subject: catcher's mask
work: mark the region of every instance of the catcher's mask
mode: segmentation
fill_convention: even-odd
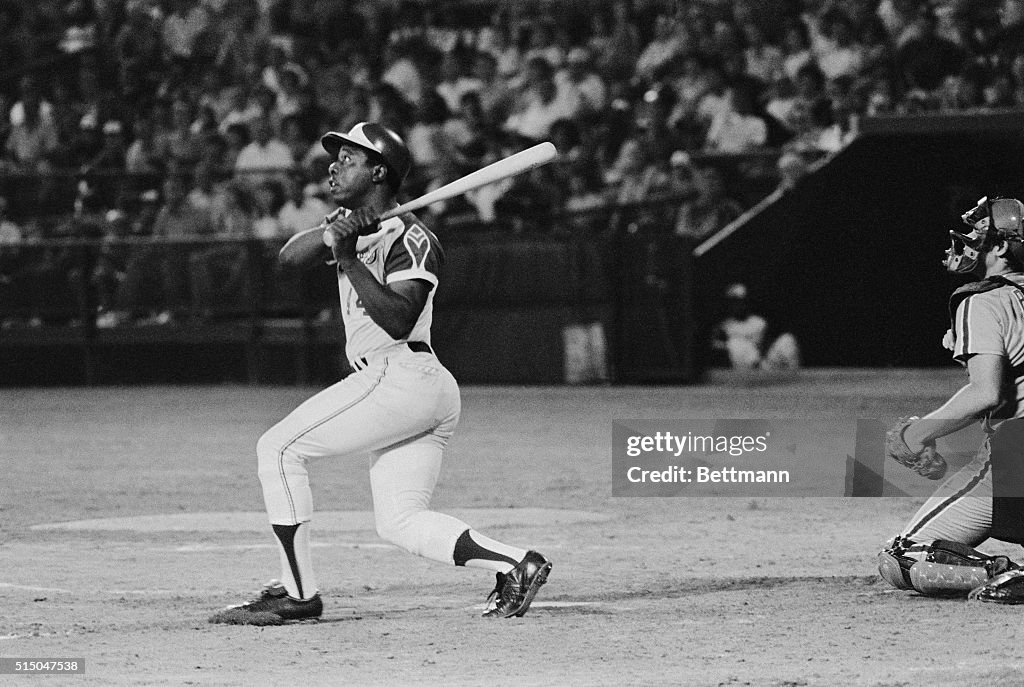
[[[962,214],[961,220],[972,229],[966,233],[950,230],[951,244],[945,253],[944,265],[952,273],[969,273],[975,270],[983,252],[1001,240],[1007,241],[1012,255],[1019,263],[1024,261],[1024,202],[1011,198],[996,198],[991,200],[984,196],[975,207]]]

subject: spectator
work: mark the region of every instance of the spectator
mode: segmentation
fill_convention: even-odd
[[[449,145],[455,167],[464,170],[478,169],[492,160],[494,143],[498,137],[493,121],[489,119],[482,105],[479,91],[469,91],[461,97],[459,110],[444,122],[444,135]]]
[[[839,78],[830,83],[831,124],[825,127],[819,137],[817,147],[824,152],[832,153],[837,152],[850,143],[859,134],[859,112],[863,109],[858,97],[853,88],[853,80],[848,78]]]
[[[800,21],[791,21],[786,24],[783,42],[783,70],[789,79],[795,81],[800,70],[813,61],[810,45],[809,33],[804,23]]]
[[[729,286],[726,292],[727,314],[715,328],[712,337],[712,348],[721,363],[738,370],[794,370],[800,366],[799,348],[795,338],[791,333],[781,333],[769,346],[768,323],[764,317],[753,312],[748,301],[747,286],[737,283]]]
[[[205,7],[196,0],[171,0],[170,4],[171,10],[164,20],[162,27],[162,37],[165,55],[170,59],[186,62],[191,62],[197,42],[208,27],[209,17]]]
[[[226,210],[226,188],[229,182],[227,176],[211,161],[205,161],[196,166],[194,174],[194,182],[187,196],[187,202],[195,208],[208,214],[213,227],[217,227]]]
[[[256,187],[253,199],[256,211],[251,234],[256,238],[266,240],[288,238],[294,232],[287,232],[280,221],[278,214],[284,202],[284,192],[280,184],[276,181],[264,181]],[[276,257],[279,246],[272,246],[272,256],[268,253],[268,257]]]
[[[156,175],[162,172],[168,155],[157,139],[151,112],[138,112],[132,127],[132,139],[125,153],[125,169],[127,173],[134,175]]]
[[[225,134],[232,125],[241,124],[248,127],[260,116],[261,112],[257,103],[250,99],[250,90],[243,84],[230,87],[227,97],[227,110],[220,120],[218,126],[220,133]]]
[[[990,44],[986,46],[987,51],[994,55],[996,64],[1000,66],[1009,66],[1016,56],[1024,52],[1024,0],[1002,0],[998,9],[999,29],[992,38]]]
[[[141,324],[171,324],[187,316],[190,310],[187,292],[189,281],[189,250],[188,240],[210,235],[213,229],[210,213],[194,206],[188,199],[190,186],[187,178],[179,174],[171,174],[164,183],[164,199],[153,221],[152,236],[164,242],[133,246],[126,259],[125,276],[118,290],[116,300],[118,309],[125,314],[125,318]],[[153,202],[152,194],[146,194],[144,201]],[[147,310],[151,316],[146,318]]]
[[[493,122],[504,121],[508,114],[511,105],[512,95],[507,80],[499,75],[497,60],[493,54],[483,51],[479,51],[474,55],[472,73],[473,77],[480,85],[478,90],[479,100],[484,113],[489,120]]]
[[[293,63],[288,63],[284,68],[279,77],[279,89],[277,93],[275,108],[281,122],[288,117],[295,117],[300,119],[308,113],[312,106],[312,95],[308,88],[309,77],[302,68]]]
[[[174,99],[171,105],[171,119],[170,126],[162,131],[158,130],[157,136],[160,146],[166,151],[169,164],[176,164],[182,169],[189,169],[202,157],[203,141],[202,137],[193,131],[192,124],[194,120],[192,104],[182,95]]]
[[[59,143],[56,129],[52,121],[44,120],[41,115],[41,101],[36,93],[27,93],[22,101],[21,115],[18,123],[12,125],[10,133],[5,143],[5,154],[4,158],[6,165],[11,171],[30,174],[45,173],[51,169],[52,158],[58,150]]]
[[[515,78],[520,73],[523,63],[523,56],[519,39],[516,31],[513,27],[507,12],[501,12],[499,21],[490,35],[488,43],[480,48],[494,56],[497,75],[504,80]]]
[[[483,82],[477,78],[467,75],[465,65],[467,57],[459,51],[454,50],[446,53],[442,56],[440,67],[440,79],[435,88],[436,92],[443,98],[448,110],[453,112],[459,109],[462,96],[468,92],[481,90]]]
[[[242,311],[251,306],[251,286],[250,269],[252,265],[248,249],[244,241],[255,237],[255,224],[260,215],[253,189],[259,187],[249,183],[234,182],[227,187],[227,202],[224,214],[220,217],[214,233],[215,238],[229,241],[213,243],[193,252],[188,259],[188,267],[193,305],[192,316],[201,322],[210,320],[218,310]]]
[[[113,64],[117,65],[120,90],[132,99],[144,93],[152,93],[156,84],[159,80],[159,73],[163,64],[163,41],[155,20],[146,3],[137,1],[126,3],[126,21],[119,29],[114,41],[114,57]]]
[[[547,138],[552,122],[562,118],[574,118],[580,107],[580,98],[578,93],[560,92],[554,80],[554,75],[551,65],[543,57],[535,57],[527,63],[523,87],[512,109],[512,114],[504,121],[503,130],[530,140],[538,141]]]
[[[735,88],[730,90],[730,108],[715,115],[710,124],[705,140],[705,148],[710,151],[728,153],[743,153],[763,147],[767,139],[767,125],[764,119],[754,113],[754,93],[747,88]]]
[[[93,178],[102,204],[106,207],[113,207],[123,191],[128,180],[124,176],[126,169],[126,142],[122,123],[117,120],[109,120],[102,126],[103,141],[101,150],[81,168],[81,172],[84,176]]]
[[[11,127],[25,122],[25,110],[27,101],[33,103],[39,119],[51,125],[55,124],[55,118],[52,104],[43,98],[42,91],[35,77],[30,75],[22,77],[19,83],[19,90],[20,98],[11,107],[9,111],[9,120]]]
[[[635,76],[645,83],[649,83],[657,77],[663,68],[687,47],[672,17],[668,15],[659,15],[655,21],[653,38],[647,43],[640,53],[634,68]]]
[[[741,25],[745,46],[743,50],[747,74],[762,83],[770,83],[784,74],[784,56],[781,48],[768,41],[763,29],[757,22],[747,21]]]
[[[598,212],[607,207],[607,200],[604,191],[604,185],[598,169],[592,164],[576,163],[568,165],[567,196],[565,202],[566,221],[573,232],[597,233],[608,226],[604,212]]]
[[[696,104],[694,114],[695,124],[706,132],[717,115],[727,113],[732,108],[731,91],[726,79],[724,67],[721,61],[716,60],[707,63],[704,72],[707,86],[705,91]]]
[[[527,38],[526,47],[523,53],[523,63],[527,65],[535,58],[543,58],[554,70],[561,67],[565,57],[565,52],[555,39],[556,32],[554,19],[549,16],[543,16],[532,21],[525,27]]]
[[[917,30],[915,35],[898,48],[894,56],[895,70],[902,82],[903,87],[909,90],[918,89],[928,92],[938,89],[947,77],[959,73],[965,67],[968,56],[960,47],[936,33],[936,21],[932,12],[922,12],[913,23]]]
[[[974,110],[984,104],[984,97],[983,88],[977,73],[971,70],[965,70],[961,73],[951,75],[946,77],[938,90],[933,95],[920,90],[922,109],[929,109],[933,106],[944,111],[953,111]]]
[[[586,48],[576,47],[568,51],[564,68],[555,74],[555,81],[558,91],[578,100],[579,106],[576,117],[589,121],[594,119],[605,109],[607,102],[607,89],[602,77],[593,70],[593,57]]]
[[[296,115],[292,115],[284,118],[281,124],[281,133],[280,140],[289,150],[293,166],[300,164],[309,150],[311,143],[304,131],[300,117]]]
[[[385,68],[380,78],[381,82],[391,85],[404,95],[416,107],[420,106],[426,90],[421,68],[417,62],[415,48],[411,45],[402,43],[389,46],[385,55]],[[343,126],[341,130],[347,130]]]
[[[224,148],[220,168],[229,175],[234,174],[236,168],[237,160],[242,151],[250,144],[251,138],[248,126],[240,123],[237,123],[230,126],[223,136]]]
[[[96,309],[95,327],[102,329],[114,328],[125,322],[126,318],[125,314],[116,308],[117,293],[126,276],[128,258],[131,248],[123,242],[130,235],[130,220],[122,210],[112,209],[105,214],[103,237],[95,264],[89,276],[89,286],[95,295]]]
[[[845,13],[837,9],[826,11],[820,20],[820,37],[814,52],[817,64],[826,78],[831,79],[841,76],[856,76],[864,65],[863,49],[856,41],[856,36],[852,22]]]
[[[742,209],[739,203],[725,194],[725,187],[721,173],[716,167],[706,166],[696,171],[697,196],[682,203],[676,215],[674,231],[676,235],[683,236],[695,241],[702,241],[742,215]]]
[[[426,184],[431,176],[448,161],[452,153],[445,129],[445,124],[449,116],[448,108],[443,97],[435,91],[424,94],[422,105],[418,110],[414,121],[408,130],[405,139],[414,163],[413,178],[406,184],[416,187]]]
[[[288,177],[285,186],[285,200],[277,214],[283,235],[290,236],[294,234],[319,225],[330,211],[330,207],[322,200],[316,196],[316,186],[307,182],[305,176],[298,172],[293,172]]]
[[[781,155],[776,164],[780,180],[777,189],[783,191],[787,191],[795,188],[800,181],[808,174],[809,168],[807,163],[800,154],[792,152],[786,152]]]
[[[600,11],[594,13],[592,21],[598,24],[592,34],[598,39],[592,42],[591,46],[593,54],[598,55],[598,71],[607,82],[617,81],[628,82],[634,74],[634,66],[642,48],[639,30],[634,22],[628,0],[615,0],[612,5],[612,17],[608,32],[604,35],[600,24],[604,21]]]
[[[253,188],[264,180],[277,178],[295,166],[291,149],[283,142],[274,136],[273,124],[268,116],[264,115],[253,123],[253,140],[241,150],[235,163],[235,173]]]

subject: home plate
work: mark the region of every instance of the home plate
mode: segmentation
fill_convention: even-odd
[[[32,526],[32,530],[166,532],[265,532],[269,526],[266,514],[262,512],[204,512],[200,513],[178,513],[95,519],[40,524]],[[463,508],[443,511],[478,529],[519,526],[555,527],[574,524],[607,522],[613,518],[610,514],[585,511],[542,508]],[[375,527],[372,511],[324,511],[315,513],[312,522],[314,530],[324,532],[374,531]]]

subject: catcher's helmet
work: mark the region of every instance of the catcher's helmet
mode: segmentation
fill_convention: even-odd
[[[972,229],[965,234],[951,229],[951,245],[946,251],[944,263],[949,272],[968,273],[975,269],[982,252],[999,241],[1007,241],[1010,248],[1010,253],[1018,263],[1024,265],[1024,203],[1014,198],[1001,198],[989,199],[983,196],[974,207],[961,215],[962,221]]]
[[[321,139],[321,144],[332,158],[336,158],[340,147],[344,143],[352,144],[370,151],[380,156],[388,170],[388,182],[392,189],[396,192],[412,167],[412,157],[406,145],[400,136],[393,131],[377,123],[359,122],[347,134],[333,131],[326,133]]]

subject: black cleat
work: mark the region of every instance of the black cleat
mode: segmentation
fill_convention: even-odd
[[[284,586],[274,579],[264,587],[258,598],[248,603],[232,606],[219,611],[209,618],[210,623],[265,626],[270,625],[280,625],[290,621],[317,619],[322,614],[323,606],[319,593],[307,600],[295,599],[289,596]]]
[[[488,606],[494,599],[494,607],[487,610],[482,617],[497,618],[522,617],[527,611],[539,588],[545,583],[553,564],[537,551],[528,551],[521,562],[506,574],[496,573],[497,585],[488,598]]]

